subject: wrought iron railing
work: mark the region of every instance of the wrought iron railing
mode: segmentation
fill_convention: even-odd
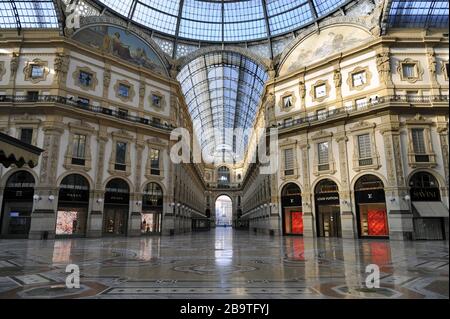
[[[169,131],[175,128],[172,125],[166,124],[155,120],[127,114],[122,111],[114,110],[107,108],[90,104],[82,100],[78,100],[74,98],[52,95],[0,95],[0,105],[5,102],[14,103],[57,103],[76,108],[96,113],[103,114],[131,122],[147,125]]]
[[[391,103],[407,103],[414,104],[440,102],[449,102],[449,95],[425,96],[395,95],[391,96],[378,97],[371,99],[364,103],[360,103],[331,110],[323,111],[318,114],[311,115],[296,119],[294,119],[275,125],[275,127],[282,128],[287,128],[305,124],[309,124],[324,121],[357,112],[367,110]]]

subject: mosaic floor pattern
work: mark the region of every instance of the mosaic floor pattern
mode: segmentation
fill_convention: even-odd
[[[222,228],[211,231],[165,237],[80,239],[68,239],[41,241],[21,240],[0,240],[0,298],[162,298],[224,298],[228,299],[311,298],[449,298],[449,241],[425,241],[407,242],[383,240],[358,240],[291,237],[279,238]],[[66,267],[70,264],[78,265],[80,272],[80,288],[70,288],[66,287]],[[365,283],[368,275],[365,267],[370,264],[378,265],[380,272],[380,288],[368,288]]]

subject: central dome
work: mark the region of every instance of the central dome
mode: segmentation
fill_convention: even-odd
[[[122,16],[137,23],[167,35],[190,40],[210,42],[234,42],[251,41],[270,38],[293,31],[311,23],[331,13],[352,0],[219,0],[98,0]]]

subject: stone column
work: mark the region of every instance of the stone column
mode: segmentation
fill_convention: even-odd
[[[390,239],[403,240],[409,240],[413,238],[413,216],[408,202],[404,200],[405,195],[409,195],[409,189],[406,184],[403,172],[403,168],[400,144],[400,137],[398,116],[394,115],[382,116],[382,124],[380,130],[383,136],[385,151],[385,156],[388,184],[385,188],[387,212],[388,210],[389,233]]]
[[[315,220],[313,213],[312,213],[311,190],[310,184],[309,151],[310,146],[309,146],[306,135],[300,139],[299,145],[301,152],[301,164],[302,166],[301,171],[303,188],[302,191],[302,198],[303,220],[303,237],[316,237]]]
[[[88,218],[87,233],[87,237],[101,237],[102,235],[103,216],[104,206],[104,197],[105,191],[103,188],[103,177],[105,157],[105,147],[108,140],[107,136],[106,127],[101,126],[98,133],[97,140],[97,152],[95,174],[95,182],[94,191],[92,194],[92,209],[89,214]]]
[[[339,162],[341,181],[341,188],[339,192],[342,235],[343,238],[356,238],[355,229],[355,220],[354,215],[351,209],[351,193],[349,179],[348,161],[347,150],[347,144],[348,138],[345,133],[345,126],[343,125],[338,128],[338,132],[336,134],[336,140],[338,144],[339,152]]]
[[[130,202],[131,211],[129,221],[128,232],[128,236],[141,236],[142,210],[142,199],[141,184],[142,166],[143,158],[142,158],[144,147],[144,143],[141,135],[138,135],[135,145],[136,154],[135,163],[134,168],[135,166],[135,188],[132,196],[131,197],[131,204]]]
[[[58,188],[56,184],[57,174],[57,166],[59,157],[60,141],[61,136],[64,130],[61,124],[63,120],[59,118],[51,119],[50,117],[48,124],[44,124],[43,130],[44,132],[43,152],[41,158],[41,164],[39,182],[39,186],[35,188],[35,195],[39,196],[39,200],[35,200],[32,214],[31,215],[31,223],[29,235],[29,239],[40,239],[47,233],[47,238],[51,239],[55,237],[56,219]]]

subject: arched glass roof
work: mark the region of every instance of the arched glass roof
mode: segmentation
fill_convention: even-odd
[[[194,130],[199,140],[202,151],[220,161],[242,160],[256,114],[258,105],[268,76],[264,68],[248,58],[237,53],[224,51],[209,53],[197,58],[182,68],[177,78],[180,82],[193,123]],[[241,134],[235,135],[233,129],[242,129]]]
[[[237,42],[263,39],[289,32],[311,23],[353,0],[98,0],[121,15],[159,32],[186,39],[210,42]]]
[[[432,1],[428,0],[417,0],[413,1],[407,0],[391,0],[388,15],[388,23],[389,27],[426,27],[443,28],[448,27],[449,17],[449,4],[448,0],[436,0]]]
[[[0,28],[15,28],[19,29],[24,28],[59,28],[58,17],[55,8],[54,2],[51,0],[16,0],[12,1],[8,0],[0,0]]]

